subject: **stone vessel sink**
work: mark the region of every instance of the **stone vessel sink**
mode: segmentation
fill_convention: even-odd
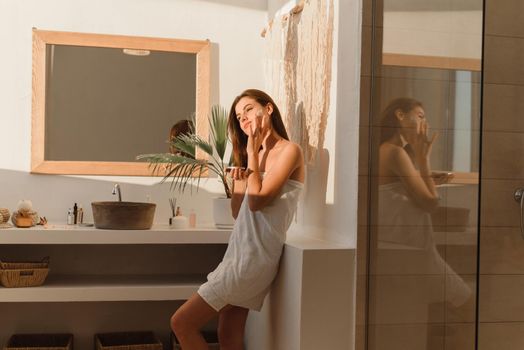
[[[102,202],[93,202],[91,203],[95,227],[99,229],[132,230],[141,230],[150,229],[153,223],[154,214],[157,205],[153,203],[129,202],[119,201],[104,201]]]

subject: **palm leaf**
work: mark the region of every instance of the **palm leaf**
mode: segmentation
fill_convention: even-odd
[[[228,121],[227,112],[224,108],[216,105],[211,108],[211,116],[209,120],[212,141],[215,148],[219,157],[223,161],[227,145],[228,139],[227,125]]]
[[[154,154],[145,154],[137,156],[136,159],[148,161],[153,174],[159,174],[163,175],[162,183],[171,178],[171,189],[178,189],[181,193],[185,190],[188,183],[196,180],[198,189],[202,175],[206,169],[216,174],[223,184],[225,193],[227,197],[231,196],[230,184],[227,177],[224,166],[224,158],[228,140],[227,119],[227,113],[225,109],[219,106],[213,106],[209,120],[210,130],[210,141],[206,141],[196,134],[193,128],[189,134],[182,134],[169,141],[171,146],[182,152],[181,154],[164,153]],[[200,159],[196,159],[196,152],[197,148],[201,150],[209,156],[209,160]]]
[[[213,145],[203,139],[199,136],[195,134],[182,134],[171,140],[170,144],[177,149],[185,153],[189,154],[195,158],[196,148],[200,149],[209,155],[213,155]]]

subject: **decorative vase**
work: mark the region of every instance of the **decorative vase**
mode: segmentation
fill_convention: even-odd
[[[218,197],[213,199],[213,216],[216,228],[228,229],[232,228],[234,224],[234,219],[232,215],[231,206],[231,199],[229,198]]]

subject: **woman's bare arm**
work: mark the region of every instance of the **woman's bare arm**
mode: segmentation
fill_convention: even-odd
[[[271,202],[280,192],[285,183],[296,169],[304,163],[301,148],[296,144],[289,142],[282,150],[276,161],[271,167],[271,171],[267,173],[263,180],[259,171],[258,154],[254,154],[248,158],[248,168],[253,172],[248,176],[247,183],[247,189],[249,196],[249,208],[253,211],[261,210]]]

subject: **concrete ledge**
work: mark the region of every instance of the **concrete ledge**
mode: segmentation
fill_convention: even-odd
[[[355,249],[335,243],[295,235],[288,238],[284,249],[279,272],[273,284],[272,289],[260,313],[251,312],[246,329],[246,347],[251,350],[302,350],[325,349],[352,349],[354,345],[355,265]]]

